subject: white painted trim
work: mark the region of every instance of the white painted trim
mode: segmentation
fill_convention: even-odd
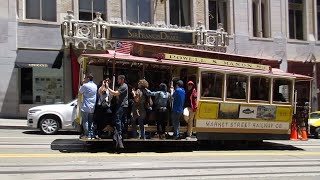
[[[166,13],[165,11],[166,20],[164,21],[166,21],[166,25],[169,25],[170,23],[170,6],[169,1],[171,0],[166,0],[165,3],[165,9]]]
[[[193,27],[197,27],[197,19],[195,11],[196,13],[197,11],[197,7],[196,0],[189,0],[191,1],[190,4],[190,9],[191,7],[190,12],[190,19],[191,17],[190,22],[190,26]]]
[[[127,21],[126,16],[126,0],[121,0],[121,6],[122,8],[121,9],[122,21],[125,22]]]
[[[303,0],[303,25],[304,23],[303,29],[304,33],[303,31],[303,40],[304,40],[308,41],[309,39],[308,35],[309,33],[309,15],[308,17],[309,11],[308,4],[306,0]]]
[[[205,29],[209,29],[209,0],[205,0],[205,11],[204,9],[205,13],[205,22],[203,22],[203,23],[205,27]]]
[[[319,41],[318,32],[318,25],[317,20],[318,22],[317,11],[317,1],[315,0],[313,2],[313,13],[314,11],[313,15],[314,31],[315,40],[316,42]]]

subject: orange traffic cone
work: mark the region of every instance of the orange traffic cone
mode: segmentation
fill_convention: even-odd
[[[304,140],[306,140],[304,141],[308,140],[307,131],[305,130],[301,130],[301,138],[299,139]]]
[[[298,134],[296,122],[297,121],[293,120],[291,125],[291,129],[290,140],[300,140],[298,138]]]

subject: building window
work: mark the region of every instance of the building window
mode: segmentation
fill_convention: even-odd
[[[191,26],[191,1],[189,0],[170,0],[169,4],[170,8],[170,24],[181,26]]]
[[[221,23],[222,23],[224,30],[227,31],[228,29],[228,23],[227,18],[228,20],[227,9],[227,2],[224,0],[209,0],[209,29],[212,30],[217,30],[218,28],[218,24]]]
[[[38,67],[31,68],[21,68],[21,84],[20,95],[21,93],[20,100],[21,104],[51,104],[59,102],[63,102],[64,98],[63,77],[63,68],[59,69],[54,69]]]
[[[90,21],[94,20],[96,17],[95,13],[98,12],[99,12],[102,14],[102,18],[105,20],[106,20],[105,13],[106,4],[105,1],[107,0],[79,0],[79,20],[83,20]]]
[[[57,20],[56,1],[57,0],[26,0],[25,3],[26,3],[25,8],[26,6],[26,19],[36,19],[45,21],[49,21],[56,22]]]
[[[303,30],[304,26],[303,21],[303,13],[304,15],[303,6],[303,0],[289,0],[289,37],[290,39],[294,39],[303,40],[304,38],[304,34]]]
[[[151,22],[151,1],[149,0],[127,0],[126,3],[126,20],[132,22],[138,23],[145,22]]]
[[[269,1],[267,0],[253,0],[252,3],[252,17],[253,35],[255,37],[262,37],[266,38],[270,37],[269,24]]]

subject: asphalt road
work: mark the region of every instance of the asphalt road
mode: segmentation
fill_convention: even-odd
[[[203,147],[198,147],[191,151],[180,147],[178,151],[171,151],[159,153],[140,150],[136,152],[116,154],[115,153],[99,152],[95,153],[85,152],[62,153],[56,150],[51,150],[51,143],[58,139],[63,139],[67,142],[78,137],[78,135],[68,132],[60,133],[59,135],[49,136],[39,135],[38,131],[32,131],[20,129],[0,129],[0,179],[12,179],[98,179],[139,179],[143,178],[150,179],[278,179],[319,179],[320,175],[320,140],[311,139],[308,141],[273,141],[265,142],[256,146],[238,146],[231,144],[220,147],[214,145]]]

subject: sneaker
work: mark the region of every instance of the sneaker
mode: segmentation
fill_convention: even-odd
[[[79,138],[85,140],[88,139],[88,137],[84,135]]]
[[[180,140],[180,137],[175,137],[177,136],[173,137],[173,140]]]
[[[191,140],[193,138],[189,136],[184,139],[188,140]]]
[[[160,139],[166,139],[166,138],[165,134],[161,134],[160,137]]]
[[[160,138],[159,134],[157,134],[152,138],[157,139],[159,139]]]

